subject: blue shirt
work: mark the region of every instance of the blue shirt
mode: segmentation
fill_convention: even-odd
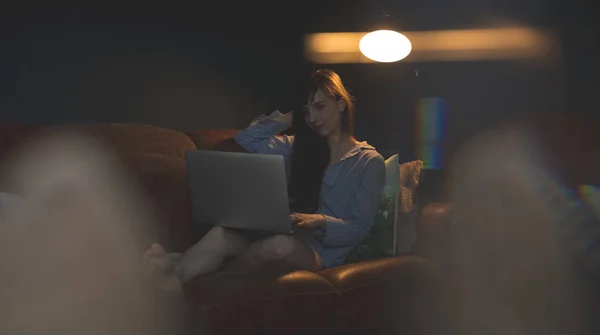
[[[325,172],[320,192],[319,207],[317,213],[323,214],[326,220],[326,229],[323,238],[300,236],[303,241],[313,248],[320,258],[322,267],[329,268],[343,264],[350,250],[364,240],[373,225],[385,181],[385,165],[383,157],[371,146],[365,142],[360,142],[337,162],[329,167]],[[236,142],[250,153],[278,154],[284,157],[287,172],[289,177],[291,153],[294,137],[286,135],[276,136],[281,132],[286,129],[286,125],[277,120],[281,113],[277,111],[268,116],[262,115],[257,118],[245,129],[237,133],[235,137]]]

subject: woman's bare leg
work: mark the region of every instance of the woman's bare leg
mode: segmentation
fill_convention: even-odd
[[[272,265],[277,266],[282,266],[304,270],[315,271],[321,268],[320,259],[311,247],[307,245],[294,236],[282,235],[276,235],[259,240],[253,243],[244,250],[235,260],[232,265],[234,267],[255,267]]]
[[[148,250],[144,256],[144,264],[147,271],[159,277],[159,286],[165,290],[180,290],[182,284],[196,277],[217,271],[226,259],[237,256],[249,245],[249,241],[242,235],[230,229],[219,227],[214,227],[198,242],[187,250],[184,254],[167,254],[160,245],[155,244]]]
[[[219,227],[214,227],[197,243],[187,250],[176,264],[181,268],[182,274],[182,282],[184,283],[199,276],[214,272],[219,269],[226,259],[238,256],[250,244],[248,239],[240,233],[230,229]]]

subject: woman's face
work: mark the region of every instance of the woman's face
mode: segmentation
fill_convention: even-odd
[[[308,103],[308,110],[305,116],[307,124],[321,137],[328,137],[340,131],[341,129],[341,115],[345,107],[345,103],[343,99],[337,100],[329,96],[319,89]]]

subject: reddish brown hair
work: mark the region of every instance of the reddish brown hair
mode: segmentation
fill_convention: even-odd
[[[317,91],[320,90],[327,95],[337,101],[341,99],[345,102],[345,109],[342,114],[341,125],[341,130],[353,136],[354,130],[354,117],[355,113],[354,106],[354,100],[353,98],[343,84],[339,75],[330,69],[319,69],[312,74],[308,90],[309,95],[308,97],[309,101],[312,101]]]

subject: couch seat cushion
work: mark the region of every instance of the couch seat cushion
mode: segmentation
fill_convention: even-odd
[[[338,314],[336,319],[341,321],[336,327],[343,333],[380,334],[422,334],[431,332],[430,327],[439,326],[440,322],[436,318],[440,315],[437,311],[440,293],[436,273],[432,264],[421,258],[409,256],[399,256],[346,265],[322,271],[318,273],[332,283],[341,294],[336,310]]]
[[[289,334],[298,333],[314,333],[314,329],[322,330],[322,334],[332,334],[334,324],[333,311],[338,294],[329,282],[317,274],[306,271],[289,272],[278,269],[260,269],[247,271],[225,271],[198,278],[185,286],[189,302],[198,314],[198,320],[203,320],[202,324],[197,325],[199,332],[226,334],[258,333],[262,334],[281,333]]]

